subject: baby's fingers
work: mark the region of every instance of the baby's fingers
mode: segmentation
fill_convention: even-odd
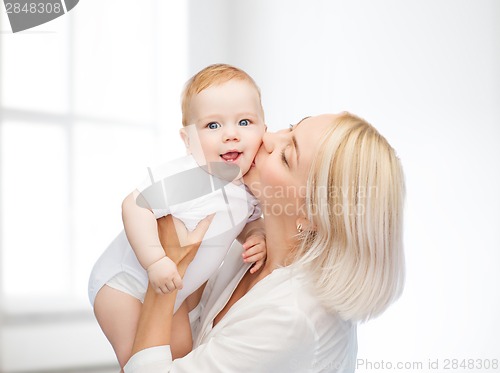
[[[261,245],[265,245],[265,240],[260,236],[250,236],[242,245],[245,250],[247,250],[252,247],[254,246]]]
[[[265,253],[262,251],[256,249],[254,252],[254,248],[250,248],[252,249],[247,250],[247,252],[243,253],[243,261],[249,263],[256,262],[265,258]]]
[[[265,255],[266,251],[265,249],[265,245],[260,242],[257,244],[244,249],[246,250],[242,253],[242,255],[244,259],[249,258],[257,254],[260,254]],[[261,258],[257,258],[259,259],[254,260],[252,261],[256,261]]]
[[[250,273],[252,274],[256,272],[262,267],[265,262],[264,258],[254,263],[250,269]]]
[[[179,274],[176,274],[173,279],[173,283],[175,287],[177,290],[181,290],[183,286],[183,284],[182,279]]]
[[[169,294],[172,290],[169,289],[173,286],[173,283],[168,284],[166,283],[164,284],[162,284],[156,287],[155,290],[157,294]]]

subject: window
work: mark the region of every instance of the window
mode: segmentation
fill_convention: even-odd
[[[90,309],[87,298],[87,281],[93,263],[121,228],[121,201],[138,183],[145,167],[182,154],[184,150],[176,132],[180,126],[180,93],[187,76],[186,49],[186,5],[163,2],[139,2],[127,0],[116,0],[104,2],[81,2],[69,13],[39,27],[16,34],[10,33],[6,13],[1,14],[0,70],[0,273],[1,312],[13,315],[24,310],[28,312],[60,311],[61,303],[72,309]]]
[[[112,0],[104,2],[81,2],[69,13],[41,26],[15,34],[11,34],[6,12],[0,12],[0,165],[0,371],[46,371],[104,367],[116,370],[115,355],[92,315],[87,296],[87,281],[94,262],[121,229],[121,201],[141,180],[146,167],[183,154],[184,148],[177,134],[181,125],[180,94],[187,75],[187,5],[182,2],[139,2],[128,0]]]

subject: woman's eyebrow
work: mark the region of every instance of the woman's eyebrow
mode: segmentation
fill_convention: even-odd
[[[307,116],[305,117],[298,122],[294,127],[296,127],[302,122],[306,119],[310,118],[312,116]]]

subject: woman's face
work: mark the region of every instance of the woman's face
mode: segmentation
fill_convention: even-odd
[[[255,158],[255,166],[251,168],[244,178],[245,183],[260,202],[265,214],[297,216],[298,210],[303,207],[307,180],[312,161],[316,153],[323,133],[334,121],[337,115],[329,114],[306,118],[290,128],[273,133],[264,133],[263,142]]]

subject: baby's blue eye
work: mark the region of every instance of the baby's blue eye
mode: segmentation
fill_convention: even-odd
[[[248,126],[250,123],[250,121],[246,119],[242,119],[244,120],[240,120],[239,123],[240,126]]]
[[[220,127],[221,125],[219,123],[215,122],[212,122],[210,123],[206,126],[210,129],[216,129]]]

